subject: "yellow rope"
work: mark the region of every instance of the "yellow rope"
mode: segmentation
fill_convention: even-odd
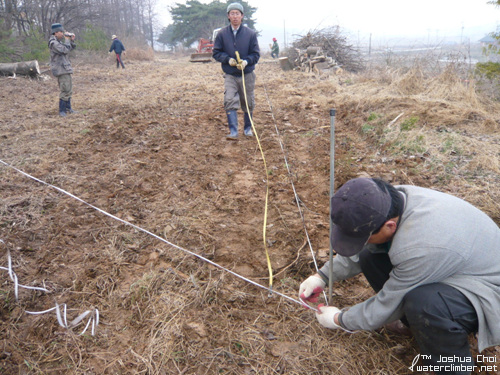
[[[267,167],[266,161],[262,147],[256,130],[254,124],[252,116],[249,109],[246,91],[245,80],[243,69],[241,69],[242,73],[242,80],[244,91],[245,100],[247,112],[251,123],[252,129],[256,137],[263,161],[266,175],[266,188],[265,207],[263,229],[263,240],[265,252],[266,257],[268,266],[269,274],[269,287],[272,292],[273,278],[273,274],[271,262],[267,246],[266,236],[267,218],[268,206],[269,184],[269,175]],[[236,51],[236,57],[238,64],[241,64],[242,62],[238,51]]]

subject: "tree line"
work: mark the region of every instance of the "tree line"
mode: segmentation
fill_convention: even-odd
[[[81,32],[90,24],[109,33],[126,35],[139,34],[149,37],[151,27],[154,22],[156,0],[0,0],[0,19],[4,20],[3,30],[11,30],[19,35],[29,35],[35,30],[49,36],[51,24],[58,22],[63,24],[66,29]]]
[[[146,41],[154,47],[154,29],[156,25],[156,6],[157,0],[0,0],[0,60],[8,55],[19,58],[28,49],[42,40],[46,40],[51,33],[51,24],[56,23],[62,23],[65,29],[78,35],[81,42],[86,43],[89,49],[102,49],[104,41],[108,44],[110,35],[114,34]]]
[[[158,39],[159,42],[172,48],[180,45],[184,47],[189,47],[200,38],[211,39],[214,30],[228,25],[227,10],[228,5],[235,2],[235,0],[229,0],[225,1],[215,0],[207,4],[204,4],[197,0],[187,0],[185,4],[176,3],[175,5],[168,7],[173,21],[170,25],[163,29]],[[250,28],[255,29],[255,21],[253,17],[257,8],[251,6],[248,2],[239,0],[238,1],[244,7],[244,18],[243,23]]]
[[[189,47],[200,38],[211,39],[214,30],[228,25],[227,14],[227,6],[236,0],[214,0],[206,5],[197,0],[188,0],[184,3],[176,3],[168,8],[173,21],[170,25],[160,30],[157,14],[157,0],[0,0],[0,62],[37,59],[41,60],[49,58],[46,42],[51,33],[51,24],[62,23],[65,29],[77,35],[79,49],[103,51],[109,46],[109,37],[114,34],[124,38],[131,38],[148,44],[154,48],[155,43],[161,43],[174,50],[176,46]],[[237,0],[245,9],[244,24],[255,30],[254,12],[258,9],[251,6],[247,1]]]

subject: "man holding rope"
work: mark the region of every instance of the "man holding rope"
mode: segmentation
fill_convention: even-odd
[[[332,267],[333,281],[346,279],[362,272],[377,294],[363,302],[343,310],[330,306],[320,306],[316,316],[320,324],[327,328],[353,330],[373,330],[400,319],[410,329],[416,340],[425,365],[430,366],[436,374],[470,374],[474,366],[468,340],[469,333],[477,333],[479,351],[500,344],[500,262],[500,228],[486,214],[459,198],[429,189],[407,185],[393,186],[381,180],[368,178],[356,178],[343,185],[331,199],[331,219],[333,223],[331,238],[332,247],[338,255],[333,259]],[[299,296],[302,301],[314,302],[327,283],[330,264],[326,263],[316,275],[311,276],[300,285]]]
[[[253,136],[251,118],[255,104],[254,90],[256,77],[254,72],[255,66],[259,60],[260,56],[260,51],[258,42],[256,32],[247,27],[242,24],[244,10],[242,5],[238,3],[231,3],[227,9],[227,14],[230,25],[220,30],[217,35],[214,43],[213,52],[213,58],[220,62],[225,75],[224,88],[224,106],[227,116],[230,133],[226,138],[230,140],[238,140],[238,121],[237,110],[241,107],[244,112],[244,134],[247,136]],[[238,53],[242,61],[237,61],[236,51]],[[245,87],[247,101],[245,103]],[[241,74],[244,73],[244,80]]]

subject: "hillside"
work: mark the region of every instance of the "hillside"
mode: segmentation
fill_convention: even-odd
[[[237,142],[226,141],[227,126],[223,106],[223,78],[219,64],[190,64],[186,58],[159,56],[153,61],[125,61],[127,70],[116,70],[109,61],[77,57],[72,61],[75,68],[73,106],[79,113],[63,119],[57,115],[58,81],[0,77],[0,160],[65,191],[124,221],[112,218],[71,197],[0,163],[1,266],[8,267],[7,249],[20,284],[45,287],[49,292],[20,289],[18,303],[7,271],[1,269],[0,306],[0,370],[6,374],[371,374],[406,374],[419,350],[413,340],[385,332],[334,332],[321,329],[312,312],[281,296],[267,296],[268,272],[262,233],[267,180],[269,189],[266,240],[274,273],[274,290],[295,299],[300,282],[315,271],[311,250],[321,265],[327,259],[329,222],[330,109],[335,109],[335,188],[356,176],[381,177],[395,184],[415,184],[451,193],[473,203],[500,224],[500,106],[477,92],[473,81],[462,81],[450,67],[430,74],[417,67],[403,70],[393,67],[352,75],[346,72],[333,76],[281,71],[275,62],[264,60],[257,68],[256,108],[254,120],[264,154],[268,176],[255,138],[242,138]],[[86,310],[99,309],[99,324],[93,337],[88,330],[80,337],[86,321],[71,330],[60,327],[55,312],[31,316],[24,311],[43,311],[58,305],[68,306],[68,322]],[[363,277],[334,285],[335,303],[344,308],[373,295]],[[264,287],[260,288],[189,253],[195,253]],[[301,203],[302,220],[294,194],[295,187]],[[137,228],[166,239],[167,243]]]

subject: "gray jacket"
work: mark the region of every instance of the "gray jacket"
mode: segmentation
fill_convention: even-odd
[[[478,346],[480,351],[488,347],[500,344],[500,229],[490,217],[470,204],[456,197],[429,189],[412,186],[403,185],[395,187],[405,195],[405,208],[388,253],[393,267],[389,279],[375,296],[342,312],[340,318],[342,325],[351,330],[363,329],[372,330],[402,317],[402,300],[407,293],[418,286],[431,283],[440,282],[456,288],[468,298],[477,312],[479,325],[478,334]],[[357,255],[349,258],[338,255],[333,260],[334,281],[342,280],[353,276],[361,272]],[[324,275],[328,275],[328,263],[319,271]]]
[[[64,74],[72,74],[73,72],[69,58],[69,52],[77,47],[73,41],[66,42],[66,38],[63,38],[60,42],[53,34],[49,39],[48,46],[50,50],[50,58],[51,56],[50,64],[51,70],[55,78]]]

